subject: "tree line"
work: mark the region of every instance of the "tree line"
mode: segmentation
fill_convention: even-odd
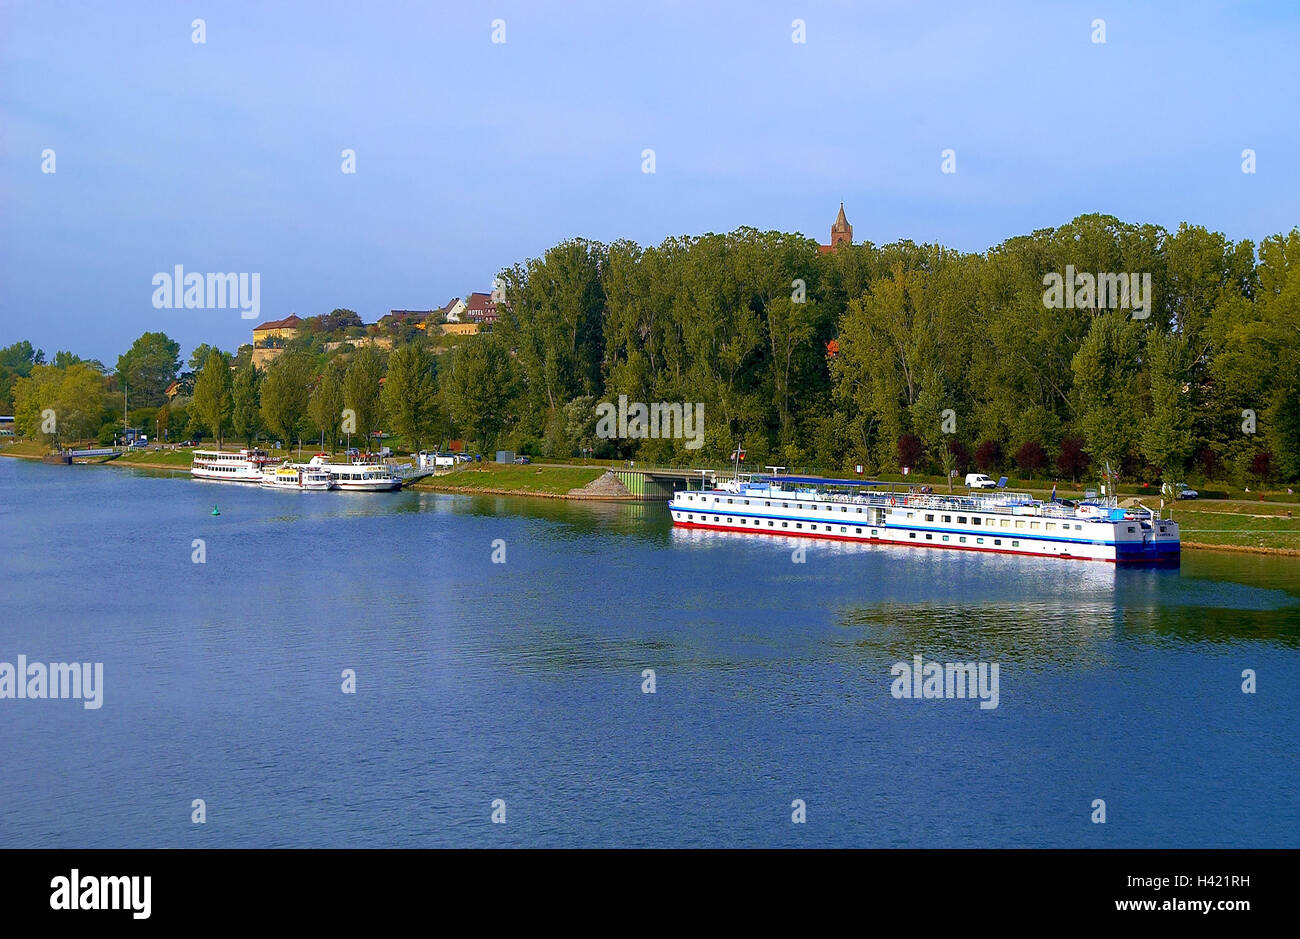
[[[291,341],[264,372],[253,367],[246,346],[233,356],[209,350],[196,376],[188,417],[215,437],[296,436],[313,431],[334,439],[345,407],[355,413],[359,433],[385,428],[413,443],[440,443],[457,436],[487,449],[500,445],[541,456],[594,455],[671,463],[721,461],[741,443],[751,463],[841,471],[860,463],[873,473],[900,469],[1014,471],[1079,479],[1108,466],[1129,479],[1193,475],[1239,482],[1300,479],[1300,230],[1242,242],[1185,222],[1175,231],[1086,214],[1063,226],[1011,238],[979,254],[911,243],[842,245],[828,253],[804,236],[750,229],[666,240],[657,246],[570,240],[501,272],[505,298],[494,328],[439,355],[419,336],[385,353],[365,345],[326,356]],[[703,402],[705,447],[689,451],[676,439],[605,439],[596,435],[596,405],[623,395],[633,402]],[[113,374],[142,389],[175,375],[180,359],[161,334],[146,334],[123,356]],[[34,370],[15,379],[11,350],[0,350],[0,381],[8,374],[16,412],[30,414],[33,399],[65,394]],[[1115,275],[1150,275],[1146,307],[1114,302]]]

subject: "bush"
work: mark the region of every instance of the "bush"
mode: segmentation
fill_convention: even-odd
[[[1033,478],[1035,474],[1045,466],[1047,461],[1047,455],[1041,444],[1035,440],[1028,440],[1018,450],[1015,456],[1016,463],[1027,478]]]

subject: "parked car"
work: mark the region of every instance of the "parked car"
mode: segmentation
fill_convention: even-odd
[[[345,453],[345,456],[349,458],[354,458],[359,456],[360,452],[358,448],[348,448]]]
[[[992,489],[997,488],[997,482],[986,475],[981,473],[968,473],[965,478],[965,484],[968,488],[977,489]]]
[[[1181,499],[1197,499],[1199,495],[1197,491],[1190,488],[1183,484],[1179,484],[1177,488],[1176,498]]]
[[[517,456],[513,461],[514,464],[521,465],[531,465],[531,459],[527,456]]]
[[[391,448],[387,446],[382,446],[379,452],[379,458],[388,458],[393,456]]]

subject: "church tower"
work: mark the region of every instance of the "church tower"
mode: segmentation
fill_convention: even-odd
[[[832,249],[842,243],[853,244],[853,228],[846,218],[843,205],[841,201],[838,214],[831,228],[831,238],[830,245]]]

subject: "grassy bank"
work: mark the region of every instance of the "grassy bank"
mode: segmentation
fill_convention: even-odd
[[[423,478],[408,487],[421,490],[456,492],[488,492],[530,495],[562,496],[573,490],[587,485],[605,473],[602,467],[503,465],[492,463],[467,464],[447,475]]]

